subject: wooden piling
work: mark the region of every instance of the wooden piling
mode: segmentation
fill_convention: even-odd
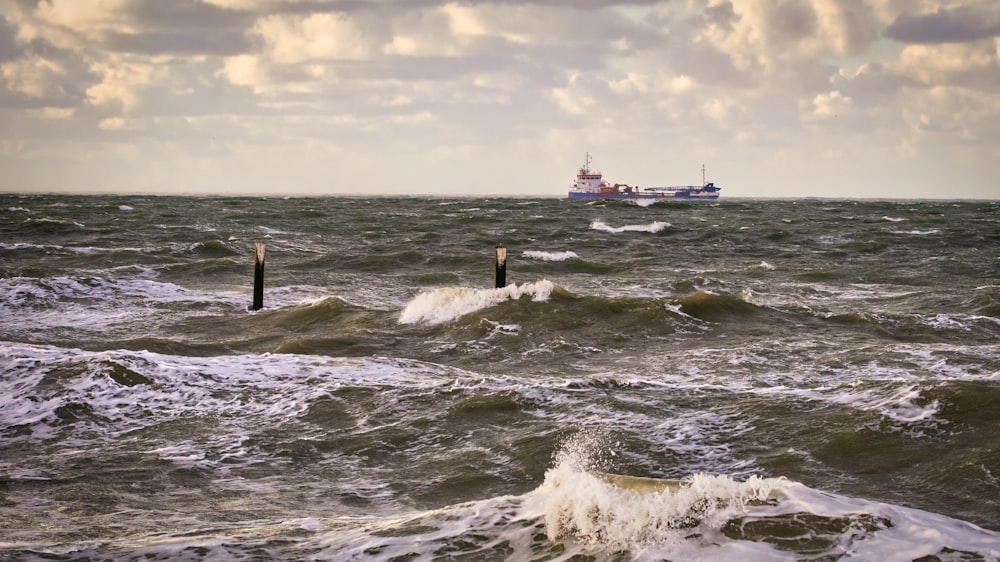
[[[506,248],[502,245],[497,245],[495,248],[495,288],[501,288],[506,286]]]
[[[253,296],[253,303],[251,309],[255,311],[260,310],[263,306],[264,267],[265,243],[256,241],[254,245],[255,253],[254,283]]]

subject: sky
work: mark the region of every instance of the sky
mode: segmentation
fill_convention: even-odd
[[[0,0],[0,191],[141,194],[564,196],[587,153],[608,181],[643,186],[701,184],[702,165],[725,197],[1000,199],[1000,0],[672,0],[668,1],[556,0],[439,1],[435,0]]]

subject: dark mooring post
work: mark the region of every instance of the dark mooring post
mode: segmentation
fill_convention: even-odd
[[[495,248],[495,288],[501,288],[506,286],[506,255],[507,251],[505,247],[501,245],[497,245]]]
[[[255,252],[254,285],[252,311],[260,310],[263,306],[264,267],[265,244],[262,242],[255,242],[254,246]]]

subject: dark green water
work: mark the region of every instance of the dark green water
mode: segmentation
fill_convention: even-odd
[[[541,199],[306,199],[26,196],[5,195],[0,206],[0,559],[94,559],[677,560],[730,559],[997,560],[1000,555],[1000,203],[929,201],[728,200],[650,205]],[[594,477],[594,471],[684,481],[679,491],[641,494]],[[254,241],[266,242],[265,308],[251,313]],[[508,248],[507,287],[493,290],[493,248]]]

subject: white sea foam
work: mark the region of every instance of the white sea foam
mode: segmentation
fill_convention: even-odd
[[[957,555],[956,559],[1000,560],[1000,534],[980,528],[970,523],[915,509],[837,495],[803,486],[794,486],[786,490],[776,506],[761,509],[760,518],[810,513],[829,518],[867,516],[887,521],[888,525],[880,526],[872,535],[853,543],[848,554],[851,559],[907,562],[939,555],[947,558],[949,551],[971,552],[979,555],[972,558]]]
[[[104,247],[84,246],[66,246],[55,244],[37,244],[21,242],[15,243],[8,243],[0,242],[0,249],[9,250],[16,250],[33,249],[42,250],[49,254],[58,254],[62,253],[86,255],[95,255],[116,252],[152,253],[158,250],[156,248],[146,247],[122,247],[113,249]]]
[[[522,330],[522,326],[518,324],[503,324],[486,320],[487,324],[491,327],[490,335],[485,339],[489,339],[497,335],[513,335],[517,334]]]
[[[6,295],[7,303],[20,306],[14,311],[26,315],[36,313],[29,308],[32,304],[59,305],[68,305],[67,301],[76,301],[85,300],[95,303],[103,301],[117,309],[123,309],[122,300],[126,298],[141,302],[211,302],[222,295],[208,295],[189,290],[175,284],[158,281],[148,278],[152,272],[147,271],[138,277],[120,279],[99,277],[56,277],[41,281],[31,278],[15,278],[3,280],[0,284],[0,295]]]
[[[475,311],[495,306],[509,300],[516,300],[529,295],[533,301],[547,301],[555,286],[551,281],[543,280],[522,285],[512,284],[502,288],[480,289],[459,287],[453,288],[442,288],[417,295],[404,309],[399,318],[400,324],[440,324],[448,322]]]
[[[875,412],[892,421],[903,424],[915,424],[919,422],[931,420],[940,411],[941,405],[936,399],[921,405],[921,390],[919,386],[911,384],[882,384],[871,387],[866,387],[860,383],[847,382],[846,384],[837,384],[811,392],[807,391],[803,395],[811,395],[813,400],[850,406],[859,410]]]
[[[546,535],[554,542],[568,539],[610,551],[642,552],[651,549],[663,553],[674,548],[708,548],[709,544],[699,544],[698,540],[686,545],[687,537],[703,531],[712,536],[729,520],[752,512],[746,504],[765,501],[774,493],[792,484],[786,480],[752,477],[741,483],[726,476],[694,475],[681,482],[679,489],[650,494],[620,488],[589,472],[579,470],[564,461],[547,472],[543,484],[532,494],[526,505],[528,510],[541,512],[546,524]],[[770,547],[760,543],[760,554],[774,554]]]
[[[640,232],[657,233],[669,227],[670,223],[658,221],[643,225],[627,225],[619,227],[613,227],[598,219],[592,222],[590,226],[591,229],[613,233],[634,232]]]
[[[655,367],[647,375],[637,375],[636,380],[656,381],[671,393],[688,395],[724,391],[737,396],[766,395],[769,399],[799,403],[828,404],[876,414],[900,429],[919,432],[940,423],[944,404],[928,395],[928,391],[950,381],[1000,381],[1000,372],[976,365],[995,365],[1000,359],[1000,353],[995,346],[960,346],[937,344],[916,346],[899,344],[880,351],[881,360],[836,368],[789,366],[779,357],[788,355],[809,356],[813,350],[807,344],[775,352],[785,344],[771,343],[761,348],[739,346],[733,349],[707,348],[689,351],[682,360],[672,357],[650,360],[650,364],[669,363],[674,365],[669,372]],[[730,472],[734,470],[724,459],[709,468],[725,467]],[[729,366],[721,373],[718,364]],[[641,420],[633,419],[629,422],[641,425]]]
[[[780,477],[766,478],[726,470],[695,473],[652,493],[619,485],[593,473],[631,452],[596,432],[569,439],[536,489],[523,495],[491,497],[417,513],[395,503],[386,483],[364,474],[348,483],[350,493],[382,498],[361,515],[317,516],[305,513],[257,523],[262,536],[285,536],[267,526],[295,526],[307,532],[295,539],[289,558],[327,559],[406,556],[429,560],[459,544],[468,558],[490,558],[503,551],[512,559],[628,558],[634,560],[793,560],[804,556],[872,560],[911,560],[953,551],[974,553],[976,559],[1000,559],[1000,535],[967,523],[927,512],[819,491]],[[86,431],[86,420],[76,420],[72,434],[113,442],[130,439],[137,430],[172,419],[189,420],[210,415],[219,428],[198,440],[150,439],[141,451],[179,467],[226,472],[223,468],[261,461],[244,443],[260,427],[296,423],[317,399],[327,399],[343,385],[359,385],[400,396],[466,389],[512,388],[541,404],[551,416],[556,392],[567,393],[563,377],[525,380],[486,376],[411,360],[266,354],[207,357],[184,357],[137,351],[95,352],[0,342],[0,394],[8,398],[8,406],[0,410],[0,426],[30,428],[31,434],[7,432],[0,445],[49,439],[60,405],[85,404],[105,420],[98,431]],[[593,421],[606,427],[627,427],[646,436],[656,420],[672,426],[649,440],[669,449],[710,441],[711,435],[734,431],[731,418],[721,417],[714,426],[709,418],[669,416],[669,420],[626,413],[634,408],[617,408],[620,420],[593,410]],[[158,534],[155,541],[129,536],[129,544],[111,545],[129,552],[164,553],[196,545],[227,544],[237,552],[254,549],[259,544],[218,529],[203,533],[187,528]],[[824,552],[785,550],[766,540],[733,536],[761,522],[765,537],[783,537],[785,532],[813,532],[810,548],[823,543]],[[215,482],[222,489],[264,493],[280,492],[280,481],[224,478]],[[386,396],[385,409],[359,425],[401,424],[410,414],[403,403]],[[115,365],[146,377],[151,383],[126,387],[112,380],[108,372]],[[47,474],[9,471],[8,477],[45,478]],[[420,444],[411,453],[434,455],[445,453]],[[575,415],[566,422],[587,426],[588,418]],[[672,385],[632,378],[625,383]],[[77,372],[70,380],[53,373]],[[77,543],[72,550],[100,547]],[[618,392],[617,400],[629,400],[628,392]]]
[[[746,269],[750,271],[771,271],[776,270],[774,266],[765,261],[762,261],[758,264],[749,266],[748,265]]]
[[[919,316],[924,324],[934,328],[944,330],[971,331],[971,329],[967,324],[960,321],[958,315],[948,314],[937,314],[929,316]]]
[[[816,238],[817,243],[827,245],[834,245],[850,243],[854,240],[846,235],[822,235]]]
[[[765,542],[732,537],[733,532],[742,532],[744,525],[762,522],[770,530],[798,524],[797,532],[812,535],[813,545],[825,543],[825,552],[810,552],[811,556],[868,560],[907,561],[954,551],[971,552],[986,560],[1000,559],[1000,535],[968,523],[923,511],[823,492],[783,478],[749,477],[741,481],[725,475],[694,474],[679,481],[643,480],[639,486],[634,479],[603,476],[592,471],[593,438],[576,435],[557,456],[555,466],[547,471],[541,487],[526,495],[520,519],[543,518],[548,539],[585,552],[629,552],[635,560],[796,560],[802,553],[782,551]]]
[[[536,251],[525,251],[522,255],[527,258],[543,261],[564,261],[580,257],[573,251],[556,252]]]
[[[29,222],[38,223],[44,223],[60,225],[72,225],[79,228],[86,228],[84,224],[76,221],[53,219],[44,217],[35,219],[31,218],[28,219]]]
[[[659,201],[656,199],[648,198],[650,199],[637,199],[631,200],[632,204],[644,208],[649,207],[653,205]]]
[[[157,281],[152,271],[141,268],[137,276],[125,278],[86,277],[56,277],[43,280],[17,277],[0,280],[0,312],[12,321],[0,326],[0,334],[65,328],[100,331],[109,336],[117,329],[128,330],[130,320],[145,323],[162,314],[162,303],[178,303],[199,306],[198,315],[224,307],[244,308],[248,299],[247,294],[193,291],[172,283]]]
[[[383,360],[345,359],[276,354],[199,357],[173,356],[144,351],[117,351],[93,352],[0,341],[0,395],[10,398],[10,405],[0,410],[0,426],[30,426],[36,439],[49,429],[43,421],[57,419],[56,410],[66,404],[83,404],[115,424],[100,433],[108,438],[172,419],[197,418],[209,414],[233,422],[280,424],[295,419],[317,397],[342,384],[379,384],[420,388],[454,384],[458,371],[415,361],[387,359]],[[166,458],[186,465],[199,460],[203,454],[198,450],[172,444],[155,452]],[[38,387],[51,370],[79,371],[65,387]],[[126,386],[115,382],[109,373],[117,369],[133,372],[150,382]],[[220,438],[230,447],[239,448],[239,441],[220,429]],[[321,375],[326,384],[310,378]],[[14,436],[15,440],[31,436]],[[262,398],[248,400],[250,395]]]

